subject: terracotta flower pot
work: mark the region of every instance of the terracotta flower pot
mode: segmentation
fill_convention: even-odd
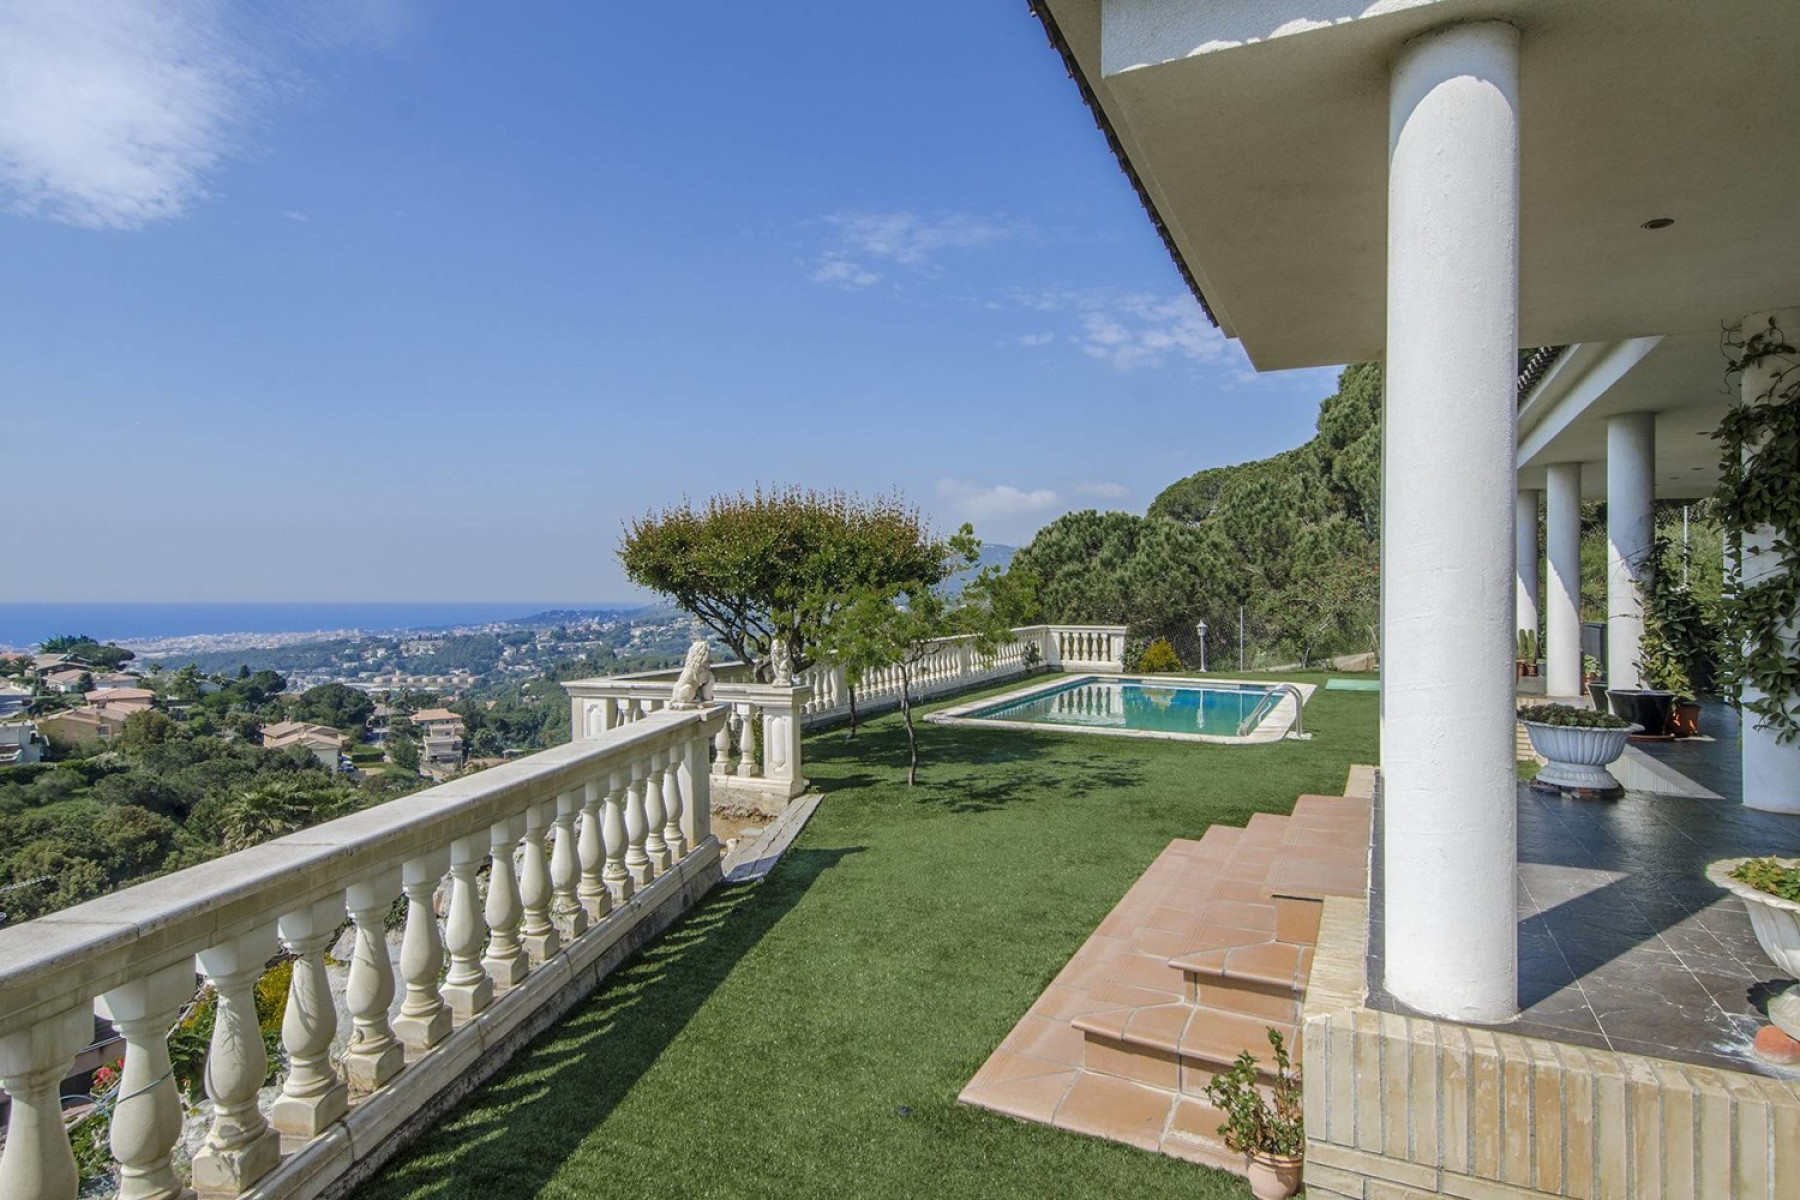
[[[1258,1152],[1249,1156],[1247,1176],[1253,1196],[1258,1200],[1286,1200],[1298,1191],[1301,1181],[1303,1159],[1299,1156],[1270,1155]]]
[[[1678,702],[1671,720],[1671,732],[1677,737],[1690,737],[1698,735],[1701,706],[1698,702]]]

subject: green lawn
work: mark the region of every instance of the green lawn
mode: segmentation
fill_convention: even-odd
[[[827,797],[793,850],[765,883],[723,887],[391,1166],[363,1197],[618,1197],[662,1194],[716,1197],[1238,1197],[1249,1193],[1235,1177],[1099,1140],[1022,1123],[956,1104],[956,1093],[1121,895],[1170,839],[1290,806],[1299,792],[1340,792],[1349,765],[1375,759],[1377,696],[1319,690],[1305,712],[1312,742],[1236,747],[923,725],[921,786],[904,786],[905,740],[896,715],[880,718],[847,743],[841,730],[808,738],[805,768]]]

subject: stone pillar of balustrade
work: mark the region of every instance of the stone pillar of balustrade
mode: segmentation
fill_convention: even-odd
[[[646,823],[645,852],[659,875],[666,872],[672,864],[669,846],[664,837],[665,824],[663,794],[663,782],[668,760],[666,752],[657,752],[650,756],[647,766],[647,778],[645,792],[645,817]]]
[[[720,724],[712,738],[713,753],[709,773],[728,777],[731,773],[731,721],[728,715]]]
[[[601,812],[606,793],[606,777],[602,777],[584,784],[578,837],[579,881],[577,888],[577,900],[590,924],[598,922],[612,911],[612,901],[604,876],[606,853]]]
[[[450,883],[444,935],[449,965],[441,993],[456,1022],[465,1021],[488,1007],[494,996],[494,983],[484,968],[480,957],[486,926],[477,884],[477,873],[481,862],[487,857],[488,839],[483,836],[458,839],[451,847],[449,866]]]
[[[552,825],[554,840],[550,863],[552,886],[552,917],[560,935],[570,942],[587,932],[587,909],[582,905],[577,891],[581,876],[580,858],[576,844],[575,821],[585,801],[585,791],[580,787],[561,792],[556,799]]]
[[[390,1022],[389,1010],[397,991],[395,973],[385,934],[385,918],[401,890],[401,872],[392,869],[350,886],[346,892],[346,908],[354,924],[354,949],[344,1000],[352,1018],[352,1036],[344,1059],[347,1079],[352,1092],[361,1096],[377,1090],[397,1074],[404,1065],[405,1051]]]
[[[0,1038],[0,1084],[11,1100],[4,1147],[0,1152],[0,1196],[74,1200],[79,1184],[78,1172],[62,1117],[59,1086],[77,1055],[93,1040],[93,1016],[87,1004],[77,1007]]]
[[[739,756],[735,775],[745,779],[758,777],[762,773],[755,744],[758,721],[758,705],[746,702],[735,705],[738,719],[737,724],[739,732]]]
[[[529,970],[528,960],[519,938],[522,910],[515,854],[524,826],[523,817],[514,817],[494,823],[490,828],[491,869],[485,915],[491,936],[481,962],[497,991],[504,991],[522,982]]]
[[[710,736],[702,725],[702,731],[685,744],[678,769],[678,780],[683,799],[682,824],[685,841],[690,850],[700,847],[712,837],[711,824],[710,775],[708,769],[708,748]],[[723,721],[722,713],[717,719]]]
[[[762,705],[763,759],[763,777],[785,786],[785,796],[792,798],[803,793],[807,783],[802,772],[802,732],[801,711],[811,691],[801,685],[789,688],[772,689]]]
[[[326,973],[325,952],[344,914],[340,898],[333,897],[281,917],[277,926],[280,940],[294,958],[282,1026],[283,1044],[290,1066],[269,1117],[286,1150],[296,1149],[322,1132],[348,1111],[348,1090],[329,1057],[337,1026],[337,1014]],[[188,971],[189,991],[193,981]]]
[[[437,891],[448,868],[448,850],[407,861],[402,868],[402,884],[407,911],[401,949],[401,972],[405,982],[405,997],[394,1023],[395,1034],[401,1039],[407,1061],[415,1061],[450,1033],[454,1016],[439,992],[439,978],[444,968],[445,949],[435,908]]]
[[[625,864],[635,888],[645,887],[656,877],[657,867],[648,854],[646,847],[648,824],[646,801],[648,770],[644,760],[638,759],[631,764],[624,816],[627,842]]]
[[[663,839],[672,863],[680,861],[687,853],[690,847],[685,835],[683,820],[683,800],[680,784],[680,767],[683,760],[683,747],[677,744],[665,756],[662,793],[663,801]]]
[[[197,957],[200,969],[215,992],[215,1013],[205,1072],[206,1091],[215,1108],[211,1125],[192,1163],[194,1190],[202,1196],[234,1196],[279,1165],[280,1139],[258,1108],[258,1093],[268,1072],[268,1059],[255,1008],[255,987],[276,948],[275,930],[271,925],[201,952]]]
[[[530,806],[526,811],[519,880],[520,897],[523,913],[520,938],[532,968],[538,967],[559,951],[561,942],[552,918],[553,890],[545,841],[555,801]]]
[[[192,965],[184,961],[107,993],[95,1001],[95,1011],[114,1024],[127,1046],[110,1123],[110,1149],[119,1166],[119,1200],[177,1200],[194,1195],[175,1174],[172,1153],[182,1131],[183,1109],[173,1077],[167,1040],[183,1006],[194,997],[195,981]]]
[[[630,776],[628,771],[614,769],[606,776],[600,829],[604,845],[605,863],[601,874],[614,907],[630,902],[633,892],[633,876],[626,863],[629,844],[626,816],[626,802]]]

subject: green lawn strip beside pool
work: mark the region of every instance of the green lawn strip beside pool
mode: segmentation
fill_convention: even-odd
[[[1197,837],[1212,822],[1240,824],[1256,811],[1287,812],[1300,792],[1338,793],[1349,767],[1376,755],[1376,696],[1319,690],[1306,708],[1311,741],[1248,746],[1122,741],[1050,732],[921,725],[921,785],[905,787],[905,737],[897,715],[878,718],[847,742],[841,729],[808,736],[805,769],[827,797],[789,854],[765,883],[722,887],[359,1193],[367,1197],[846,1196],[890,1197],[1247,1196],[1237,1178],[1128,1147],[1020,1122],[955,1103],[957,1092],[1139,874],[1174,836]]]

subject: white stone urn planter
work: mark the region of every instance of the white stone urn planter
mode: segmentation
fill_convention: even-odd
[[[1775,965],[1789,976],[1800,978],[1800,904],[1760,890],[1731,877],[1731,872],[1748,859],[1734,858],[1711,863],[1706,870],[1707,878],[1716,885],[1731,892],[1744,902],[1753,929],[1764,952]],[[1771,1022],[1790,1038],[1800,1040],[1800,984],[1796,984],[1769,999],[1768,1012]],[[1799,859],[1778,859],[1783,865],[1794,866]]]
[[[1561,788],[1610,793],[1622,792],[1621,785],[1606,768],[1622,756],[1631,734],[1641,731],[1640,725],[1617,728],[1575,727],[1523,721],[1534,750],[1549,762],[1537,772],[1536,780],[1545,785]]]

